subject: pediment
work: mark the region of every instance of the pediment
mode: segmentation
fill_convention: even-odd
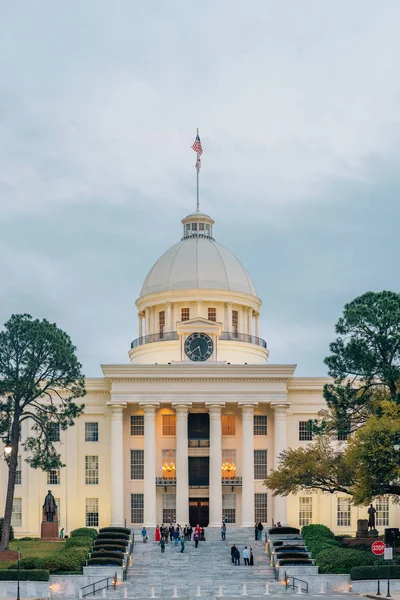
[[[178,334],[188,334],[196,332],[203,332],[209,334],[213,334],[219,336],[222,332],[222,324],[219,322],[214,322],[202,317],[195,317],[195,318],[185,321],[178,322],[176,328]]]

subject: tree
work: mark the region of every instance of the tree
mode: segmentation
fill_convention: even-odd
[[[52,442],[51,433],[55,423],[59,423],[60,429],[66,430],[83,411],[84,404],[77,404],[74,400],[84,396],[85,390],[81,366],[75,354],[76,349],[73,345],[69,336],[55,325],[45,320],[33,319],[29,314],[11,316],[0,336],[0,434],[9,439],[12,450],[8,460],[8,482],[3,527],[0,545],[0,551],[8,550],[15,483],[16,476],[21,425],[25,420],[31,420],[32,435],[28,437],[23,445],[29,452],[27,460],[32,468],[48,471],[64,465]]]

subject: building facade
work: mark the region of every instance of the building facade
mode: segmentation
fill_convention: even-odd
[[[66,532],[83,525],[98,527],[110,525],[150,526],[169,521],[219,527],[224,517],[226,523],[249,528],[259,521],[270,524],[278,522],[299,526],[311,523],[324,523],[336,532],[355,532],[358,518],[365,518],[367,509],[352,507],[349,496],[317,494],[273,498],[262,482],[270,469],[276,467],[279,454],[288,447],[299,447],[312,441],[306,423],[325,407],[322,391],[326,378],[295,378],[296,365],[269,365],[267,344],[259,335],[259,317],[262,304],[249,274],[239,261],[213,238],[214,221],[207,215],[197,212],[183,219],[183,238],[162,256],[149,272],[136,303],[138,318],[138,338],[132,342],[127,364],[102,366],[104,377],[86,380],[85,410],[74,426],[63,432],[54,427],[53,438],[67,467],[48,473],[32,470],[21,453],[14,501],[13,524],[17,535],[40,535],[41,503],[50,488],[59,506],[60,524]],[[378,500],[378,529],[400,524],[400,509],[383,498]],[[0,464],[0,507],[5,503],[7,472],[5,463]],[[24,421],[21,434],[23,440],[29,433],[29,422]]]

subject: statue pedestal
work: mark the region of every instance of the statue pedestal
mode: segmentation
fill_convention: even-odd
[[[368,537],[372,538],[376,538],[380,536],[379,535],[378,530],[374,529],[373,529],[369,531],[368,532]]]
[[[52,540],[59,540],[58,521],[49,522],[47,521],[42,521],[41,526],[41,539]]]
[[[357,538],[361,538],[368,537],[368,520],[364,519],[360,519],[358,520],[357,521],[357,529],[356,536]]]

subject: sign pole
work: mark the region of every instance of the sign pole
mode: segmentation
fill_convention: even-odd
[[[379,568],[379,563],[377,563],[377,594],[375,595],[380,596],[381,596],[380,587]]]

